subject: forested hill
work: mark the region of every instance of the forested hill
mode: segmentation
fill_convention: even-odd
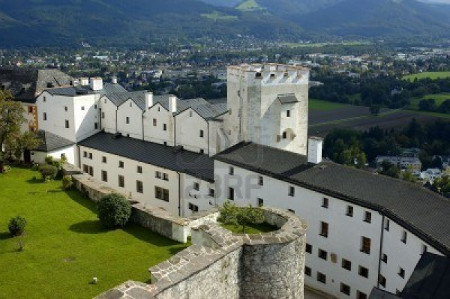
[[[140,45],[164,39],[171,39],[195,41],[197,37],[229,40],[247,35],[269,40],[289,40],[293,41],[318,36],[365,37],[398,37],[405,38],[423,36],[450,37],[450,5],[437,6],[418,2],[413,0],[228,0],[149,0],[0,0],[0,47],[31,45],[40,46],[80,44],[82,40],[99,45]]]

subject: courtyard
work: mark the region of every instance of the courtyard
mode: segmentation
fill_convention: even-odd
[[[150,278],[148,268],[161,262],[187,247],[187,244],[180,244],[133,224],[129,224],[125,229],[105,230],[101,227],[96,214],[96,204],[83,197],[77,190],[65,192],[61,188],[61,181],[42,182],[38,172],[23,168],[14,168],[7,174],[0,174],[0,279],[1,283],[0,298],[91,298],[127,280],[134,280],[148,282]],[[8,231],[9,219],[18,215],[25,217],[28,222],[23,237],[11,238]],[[24,245],[24,251],[18,251],[20,240]],[[98,284],[91,284],[93,277],[98,277]]]

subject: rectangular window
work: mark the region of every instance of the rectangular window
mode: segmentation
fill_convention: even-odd
[[[366,210],[364,218],[364,222],[371,223],[371,213],[367,211]]]
[[[94,106],[94,109],[98,109],[98,107],[96,103]]]
[[[264,200],[262,198],[258,198],[258,207],[263,207],[264,205]]]
[[[346,216],[353,217],[353,206],[347,206]]]
[[[403,268],[399,267],[399,270],[398,275],[402,278],[406,277],[405,276],[405,270]]]
[[[94,176],[94,170],[92,166],[89,166],[89,174],[92,176]]]
[[[234,200],[234,188],[230,187],[229,186],[228,199],[230,200]]]
[[[93,154],[91,153],[89,153],[89,159],[93,160],[91,159],[93,159]]]
[[[321,282],[322,283],[326,284],[326,275],[320,272],[317,272],[317,281]]]
[[[119,168],[124,168],[124,162],[123,161],[119,161]]]
[[[198,212],[199,209],[198,206],[191,203],[189,203],[189,210],[193,211],[194,212]]]
[[[143,172],[142,166],[137,166],[137,173],[138,173],[142,174]]]
[[[126,117],[126,124],[129,124],[130,122],[130,118],[128,117]]]
[[[209,196],[211,197],[215,197],[215,190],[211,188],[209,190]]]
[[[162,177],[162,173],[158,171],[156,171],[155,176],[156,178],[161,179]]]
[[[406,244],[407,240],[407,233],[408,232],[404,231],[403,230],[402,235],[401,241]]]
[[[347,260],[343,258],[342,261],[342,268],[347,270],[350,271],[351,271],[351,261]]]
[[[386,231],[389,231],[390,224],[390,220],[388,219],[386,219],[385,222],[385,227],[384,227]]]
[[[154,118],[153,121],[153,126],[157,126],[157,119]]]
[[[194,190],[199,191],[200,187],[200,184],[198,182],[194,182],[194,187],[193,185]]]
[[[361,252],[368,254],[370,254],[371,240],[372,239],[363,236],[362,238],[361,236]]]
[[[385,263],[387,264],[388,258],[389,257],[385,254],[382,254],[382,259],[381,260]]]
[[[312,272],[310,267],[306,266],[305,267],[305,275],[310,276],[311,276]]]
[[[102,163],[107,163],[107,159],[104,155],[102,158]]]
[[[378,280],[380,285],[385,288],[386,286],[386,278],[382,275],[380,273],[379,278]]]
[[[82,105],[81,110],[83,110],[84,112],[85,108],[84,105],[83,107]]]
[[[66,112],[68,111],[68,107],[66,105],[64,108]]]
[[[101,118],[104,119],[105,117],[105,113],[103,111],[101,114]]]
[[[327,198],[323,198],[322,201],[322,207],[324,208],[328,208],[329,206],[329,199]]]
[[[368,278],[369,274],[369,270],[366,268],[362,266],[359,266],[358,274],[363,277]]]
[[[101,173],[102,177],[102,181],[107,182],[108,181],[107,176],[107,172],[103,170],[102,171]]]
[[[119,187],[122,187],[123,188],[125,184],[124,185],[125,180],[124,182],[124,176],[120,175],[118,177],[118,183]]]
[[[89,172],[89,168],[88,165],[83,164],[83,172],[88,173]]]
[[[98,128],[98,124],[96,121],[94,124],[94,129],[97,130]]]
[[[234,175],[234,169],[231,165],[229,168],[229,175]]]
[[[305,250],[306,252],[311,254],[312,252],[312,245],[307,243],[306,246]]]
[[[83,153],[83,157],[87,158],[85,157],[87,157],[87,152],[85,150]]]
[[[65,128],[69,128],[69,121],[67,120],[65,120]]]
[[[324,260],[327,260],[327,251],[325,251],[321,249],[319,249],[318,252],[318,257]]]
[[[203,138],[204,136],[204,131],[202,130],[200,130],[200,137]]]
[[[321,222],[321,224],[320,235],[324,237],[328,237],[328,223],[325,222]]]
[[[350,295],[351,289],[349,288],[351,287],[343,283],[341,283],[340,288],[340,292],[346,295]]]
[[[293,186],[289,186],[289,191],[288,195],[292,197],[295,195],[295,188]]]
[[[167,131],[167,124],[163,124],[163,131]]]
[[[366,296],[368,295],[360,291],[357,291],[357,299],[365,299],[369,298]]]
[[[136,182],[136,191],[139,193],[143,193],[143,182],[138,180]]]
[[[166,181],[169,181],[169,178],[167,173],[163,173],[163,178],[162,179]]]
[[[264,177],[260,176],[258,178],[258,184],[261,186],[263,186],[263,178]]]
[[[290,110],[287,110],[286,112],[286,116],[289,117],[290,117]]]
[[[46,121],[47,119],[47,113],[44,112],[43,115],[43,120]]]
[[[159,187],[155,186],[155,198],[168,202],[169,202],[169,190]]]

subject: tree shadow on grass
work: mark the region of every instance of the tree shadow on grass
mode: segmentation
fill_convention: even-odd
[[[88,209],[92,212],[96,214],[97,214],[97,207],[96,203],[84,197],[83,197],[82,193],[77,190],[74,189],[66,191],[66,193],[71,199],[79,204],[84,207]]]
[[[11,234],[8,232],[0,232],[0,240],[4,240],[12,238]]]
[[[165,237],[158,234],[150,230],[133,223],[129,223],[123,230],[127,233],[140,240],[159,247],[167,247],[177,245],[183,245],[178,242]],[[176,253],[180,251],[180,250],[185,248],[180,248],[171,248],[169,249],[172,254]],[[176,251],[172,253],[172,250]]]
[[[32,178],[25,181],[29,184],[43,184],[46,182],[41,178],[33,177],[35,178]]]
[[[103,228],[101,225],[99,220],[86,220],[88,221],[83,221],[78,223],[72,224],[69,228],[71,231],[82,234],[100,234],[108,232],[108,229]]]

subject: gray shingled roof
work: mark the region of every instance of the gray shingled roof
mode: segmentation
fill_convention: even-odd
[[[50,152],[63,148],[76,144],[73,142],[62,137],[46,131],[41,130],[37,132],[37,134],[38,138],[42,141],[41,145],[36,149],[36,151],[43,152]]]
[[[401,294],[401,298],[410,299],[416,298],[425,299],[450,298],[450,258],[426,252],[422,256],[415,268],[414,272],[413,272]]]
[[[389,292],[377,288],[373,288],[370,294],[369,299],[401,299],[401,297],[399,297]]]
[[[190,108],[197,112],[199,115],[205,119],[212,119],[219,116],[223,114],[227,111],[227,106],[222,103],[213,104],[209,102],[202,98],[195,98],[197,99],[181,100],[178,103],[178,114]]]
[[[182,150],[176,151],[175,148],[132,138],[121,136],[116,139],[114,135],[101,132],[82,141],[79,145],[95,149],[112,154],[149,164],[175,171],[181,172],[212,182],[214,181],[214,160],[207,155]]]
[[[142,110],[146,109],[145,108],[145,91],[138,91],[134,92],[129,92],[109,93],[105,95],[111,100],[111,101],[114,105],[119,106],[126,102],[129,98],[130,99],[137,104],[136,105]]]
[[[88,94],[94,94],[98,93],[101,95],[107,95],[108,97],[113,95],[128,94],[133,94],[135,93],[130,93],[125,90],[120,84],[104,83],[103,85],[103,89],[98,92],[93,91],[89,85],[85,86],[71,86],[59,88],[46,89],[46,91],[53,95],[69,96],[72,97],[79,95]]]
[[[400,224],[406,227],[435,246],[439,250],[450,254],[450,201],[439,195],[429,190],[404,181],[329,162],[323,162],[318,165],[308,164],[306,156],[265,146],[249,143],[241,143],[215,156],[215,159],[277,178],[305,188],[313,190],[376,210],[388,216]]]
[[[51,86],[55,87],[70,86],[73,81],[73,78],[66,74],[56,69],[47,69],[41,70],[26,68],[0,68],[0,86],[11,91],[15,99],[28,103],[35,103],[37,96],[44,90]]]
[[[295,95],[296,94],[291,93],[289,94],[284,94],[278,95],[278,99],[281,103],[282,104],[294,103],[298,102],[298,100]]]

